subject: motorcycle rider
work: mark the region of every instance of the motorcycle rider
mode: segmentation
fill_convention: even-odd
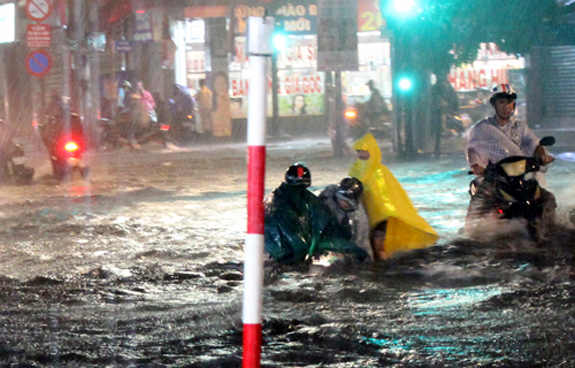
[[[470,128],[466,152],[468,162],[472,172],[477,176],[477,192],[471,199],[468,211],[468,219],[482,215],[490,210],[479,204],[481,203],[489,203],[488,199],[492,197],[493,186],[482,182],[486,166],[490,163],[495,163],[510,156],[534,156],[540,164],[545,166],[554,161],[553,156],[549,155],[543,146],[539,145],[539,139],[526,123],[514,117],[517,95],[514,89],[509,84],[500,84],[493,87],[489,101],[494,111],[494,115],[478,122]],[[536,178],[541,186],[543,196],[545,200],[544,211],[544,222],[553,221],[555,210],[557,206],[554,194],[544,189],[546,183],[542,172],[536,172]]]
[[[389,113],[387,106],[380,92],[375,86],[375,82],[371,79],[366,85],[370,88],[371,95],[368,101],[366,102],[364,114],[365,118],[369,120],[371,126],[377,127],[383,118],[386,118]]]
[[[349,176],[342,179],[340,183],[328,186],[323,190],[319,196],[320,200],[326,205],[335,216],[339,224],[345,231],[349,233],[349,238],[352,243],[366,251],[372,261],[374,256],[369,237],[369,223],[365,209],[361,201],[361,196],[363,192],[363,186],[360,180]]]
[[[358,178],[362,182],[364,189],[361,199],[367,213],[371,233],[383,230],[384,234],[378,234],[377,238],[384,238],[381,247],[376,247],[374,241],[374,254],[376,259],[385,259],[397,253],[424,248],[435,244],[438,238],[437,233],[418,212],[405,190],[397,179],[389,169],[381,163],[382,159],[382,154],[377,142],[373,135],[369,133],[357,141],[353,146],[357,153],[357,159],[349,170],[349,176]],[[385,221],[385,230],[381,223]]]
[[[308,168],[302,163],[296,163],[289,167],[285,174],[284,182],[269,193],[264,202],[265,218],[265,251],[276,262],[284,264],[296,264],[308,260],[311,256],[318,255],[330,251],[351,254],[362,260],[366,255],[364,251],[348,241],[333,215],[317,196],[307,189],[311,184],[311,174]]]

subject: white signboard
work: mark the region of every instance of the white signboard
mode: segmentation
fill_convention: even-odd
[[[38,22],[46,20],[50,15],[52,10],[52,6],[49,0],[27,0],[25,7],[26,14],[28,18],[34,21],[38,21]]]
[[[134,40],[139,41],[153,41],[153,35],[151,22],[148,11],[143,13],[136,13],[135,16],[136,18]]]
[[[0,6],[0,28],[3,32],[0,32],[0,43],[5,43],[14,42],[15,38],[15,3],[10,3]]]

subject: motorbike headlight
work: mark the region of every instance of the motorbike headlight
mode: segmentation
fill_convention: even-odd
[[[505,172],[508,176],[512,177],[519,176],[525,174],[526,170],[526,165],[527,161],[525,160],[521,160],[514,162],[510,162],[501,164],[501,167]]]

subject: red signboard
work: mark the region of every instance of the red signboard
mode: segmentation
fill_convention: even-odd
[[[38,22],[46,20],[50,16],[52,9],[52,5],[50,0],[27,0],[26,2],[25,9],[27,17],[32,20]]]
[[[51,43],[51,29],[50,25],[42,24],[29,24],[27,27],[27,46],[31,48],[50,47]]]
[[[375,31],[379,31],[385,26],[385,22],[380,11],[379,0],[358,0],[358,32]]]

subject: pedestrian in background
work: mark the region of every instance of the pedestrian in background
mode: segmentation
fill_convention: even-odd
[[[226,74],[222,72],[217,72],[214,81],[214,91],[212,113],[212,130],[214,137],[222,139],[231,136],[232,130],[232,126],[231,121],[232,117],[231,108],[231,99],[229,95],[229,87],[228,78]]]
[[[198,106],[198,112],[197,131],[200,133],[212,133],[212,117],[213,95],[212,91],[208,87],[205,79],[200,79],[199,84],[200,90],[196,93],[195,99]]]

